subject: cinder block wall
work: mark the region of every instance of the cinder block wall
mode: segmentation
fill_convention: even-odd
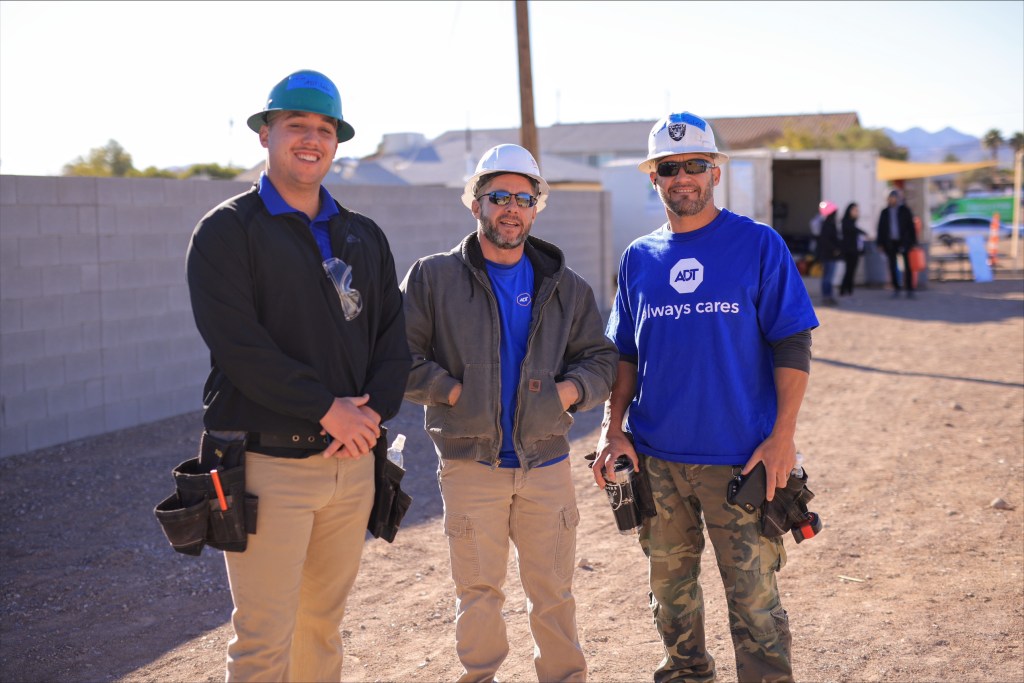
[[[201,409],[201,388],[210,364],[206,350],[194,327],[185,280],[184,255],[193,226],[212,206],[248,188],[248,182],[0,176],[0,456],[15,454]],[[372,217],[389,236],[400,280],[416,257],[448,249],[475,226],[472,218],[461,204],[459,191],[437,187],[329,187],[343,205]],[[603,311],[610,307],[612,269],[608,195],[600,192],[559,192],[538,219],[533,233],[563,246],[570,266],[590,281]]]

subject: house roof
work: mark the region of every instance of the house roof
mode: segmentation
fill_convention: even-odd
[[[423,141],[414,148],[388,154],[373,155],[362,160],[360,164],[373,163],[411,185],[434,185],[462,188],[467,178],[473,174],[478,161],[485,151],[499,144],[519,142],[519,129],[470,131],[467,138],[467,132],[447,133],[431,141]],[[559,157],[554,151],[545,149],[539,160],[542,174],[549,184],[555,185],[567,183],[600,183],[600,171],[596,168]]]
[[[747,117],[715,118],[709,120],[716,135],[716,143],[725,149],[741,149],[763,147],[778,139],[787,129],[816,137],[830,137],[835,134],[860,125],[858,115],[854,112],[843,113],[783,115]]]
[[[762,147],[782,136],[786,129],[815,136],[826,137],[860,124],[858,115],[854,112],[823,114],[804,114],[709,118],[718,146],[724,150]],[[646,156],[648,135],[656,120],[633,121],[559,124],[538,129],[539,144],[545,152],[564,155],[585,155],[603,153],[619,156]],[[518,142],[519,128],[471,131],[473,136],[485,135],[502,137],[505,142]],[[464,138],[466,131],[447,131],[434,140],[439,143]]]

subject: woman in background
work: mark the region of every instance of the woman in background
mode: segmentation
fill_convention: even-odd
[[[845,271],[840,288],[840,296],[852,295],[854,290],[854,281],[860,255],[863,251],[864,237],[866,233],[857,226],[856,222],[859,217],[859,207],[855,202],[851,202],[847,207],[841,222],[841,236],[840,240],[842,256],[845,264]]]

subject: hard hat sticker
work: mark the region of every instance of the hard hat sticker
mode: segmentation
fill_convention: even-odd
[[[297,73],[288,78],[287,91],[298,88],[318,90],[330,96],[334,97],[334,91],[329,82],[322,78],[317,77],[307,73]]]
[[[669,122],[693,125],[702,131],[706,131],[706,122],[698,117],[693,115],[688,112],[683,112],[669,115]]]

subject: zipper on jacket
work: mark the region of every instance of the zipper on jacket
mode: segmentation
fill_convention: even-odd
[[[500,311],[498,310],[496,298],[489,284],[489,278],[485,279],[477,269],[470,267],[470,271],[477,277],[489,299],[491,306],[493,319],[498,320],[500,316]],[[496,415],[495,425],[497,432],[497,450],[490,464],[492,470],[500,466],[501,459],[500,451],[503,438],[503,433],[501,424],[500,411]],[[500,406],[501,386],[500,357],[501,333],[500,322],[496,329],[497,337],[497,348],[499,368],[497,375],[497,394]],[[468,262],[466,266],[471,266]]]

